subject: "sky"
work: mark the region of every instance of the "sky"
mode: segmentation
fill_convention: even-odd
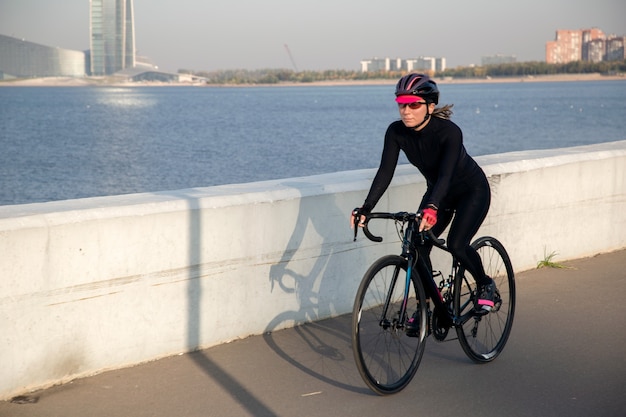
[[[146,56],[163,71],[175,72],[181,69],[204,71],[239,69],[349,70],[360,70],[360,60],[375,58],[415,58],[421,56],[445,57],[448,67],[479,65],[482,57],[498,54],[515,55],[518,61],[545,61],[545,43],[554,39],[557,28],[575,30],[597,27],[607,34],[626,36],[626,0],[514,0],[449,0],[445,1],[393,0],[134,0],[136,46],[138,55]],[[67,49],[84,50],[89,49],[89,0],[0,0],[0,34],[21,38],[33,42]]]

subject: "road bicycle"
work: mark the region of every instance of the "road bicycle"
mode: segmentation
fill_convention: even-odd
[[[427,338],[431,333],[438,342],[446,339],[450,329],[454,328],[463,351],[473,362],[484,363],[492,361],[503,351],[512,327],[515,307],[515,285],[513,268],[504,246],[493,237],[480,237],[471,244],[480,255],[486,273],[496,284],[494,306],[489,312],[476,307],[477,290],[474,279],[453,256],[443,240],[436,237],[430,232],[418,232],[422,214],[405,212],[391,213],[367,213],[362,232],[373,242],[382,242],[382,238],[371,233],[368,226],[372,219],[393,219],[402,245],[401,255],[386,255],[375,261],[365,273],[355,298],[352,319],[352,348],[358,371],[369,388],[381,395],[393,394],[405,388],[414,377],[423,355]],[[420,276],[417,271],[417,262],[422,262],[423,270],[432,271],[430,260],[418,254],[417,246],[427,244],[430,239],[434,247],[444,250],[452,260],[451,272],[446,277],[438,270],[427,276]],[[358,232],[358,225],[354,224],[355,240]],[[412,318],[417,325],[406,326]]]

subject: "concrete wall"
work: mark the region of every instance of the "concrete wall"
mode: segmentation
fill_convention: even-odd
[[[354,294],[364,270],[379,255],[399,251],[393,227],[382,222],[375,231],[386,236],[385,242],[376,245],[361,236],[355,244],[347,221],[351,209],[362,203],[375,171],[361,170],[319,176],[207,188],[0,207],[0,399],[79,377],[278,329],[351,311]],[[493,207],[480,233],[498,237],[508,249],[516,271],[532,268],[548,253],[558,252],[557,261],[626,248],[626,141],[584,147],[497,155],[476,158],[488,174],[493,192]],[[414,167],[401,165],[390,188],[375,210],[414,210],[426,186]]]

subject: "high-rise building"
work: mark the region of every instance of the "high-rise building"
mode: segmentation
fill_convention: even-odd
[[[134,27],[133,0],[90,0],[90,52],[89,69],[90,75],[109,75],[121,70],[135,67],[135,40]]]
[[[574,61],[580,61],[582,57],[582,31],[578,30],[557,30],[555,40],[546,43],[546,63],[566,63]]]
[[[626,36],[613,36],[608,38],[606,44],[606,61],[620,61],[626,59]]]
[[[606,37],[600,29],[594,28],[582,30],[582,52],[581,57],[583,61],[599,62],[604,60],[605,54],[605,43]]]
[[[606,36],[603,31],[597,28],[592,29],[574,30],[557,30],[555,40],[546,43],[546,62],[554,64],[559,63],[566,63],[574,61],[600,62],[605,61],[620,61],[626,59],[626,53],[625,49],[626,37],[613,35]]]

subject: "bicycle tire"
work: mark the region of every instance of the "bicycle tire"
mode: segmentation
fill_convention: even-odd
[[[480,316],[475,316],[456,328],[458,338],[463,350],[470,359],[478,363],[485,363],[493,361],[503,350],[510,334],[512,328],[515,309],[515,284],[513,268],[508,255],[504,247],[497,239],[488,236],[477,239],[471,246],[476,249],[482,261],[487,275],[494,279],[497,289],[496,304],[490,312]],[[474,308],[474,299],[476,295],[476,286],[472,277],[465,273],[464,268],[459,268],[454,287],[454,311],[457,318],[461,317]]]
[[[405,331],[404,323],[399,322],[404,296],[407,266],[407,259],[396,255],[388,255],[377,260],[365,273],[355,298],[352,319],[352,350],[359,373],[370,389],[381,396],[398,392],[407,386],[415,375],[424,352],[427,333],[427,315],[424,289],[415,271],[411,272],[413,285],[409,286],[409,298],[407,303],[405,317],[409,319],[419,306],[419,330],[415,336],[409,337]],[[385,316],[385,300],[390,300],[388,309]]]

